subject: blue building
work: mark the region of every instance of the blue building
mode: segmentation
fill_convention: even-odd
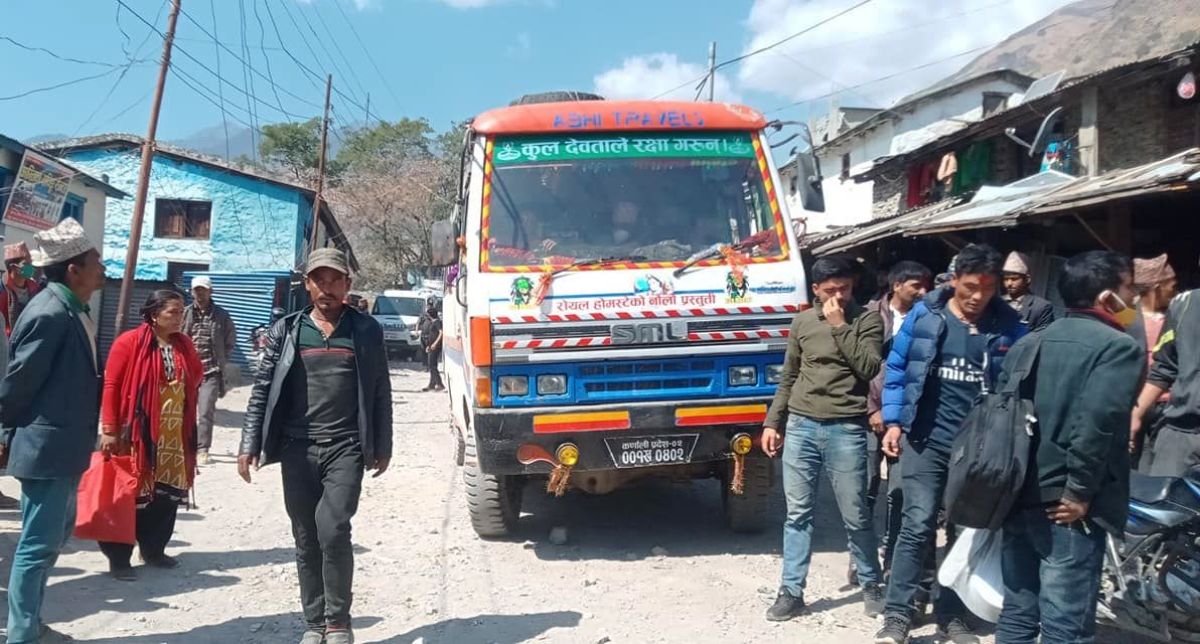
[[[236,274],[292,271],[303,262],[311,232],[314,191],[310,187],[240,164],[158,142],[153,160],[135,279],[170,282],[181,286],[183,272],[207,271]],[[132,195],[136,192],[143,138],[134,135],[110,134],[50,143],[39,146]],[[131,229],[134,199],[109,200],[104,231],[104,260],[111,278],[123,276]],[[322,204],[319,246],[334,245],[350,253],[349,245],[327,205]]]
[[[214,300],[229,311],[238,328],[239,349],[232,360],[244,366],[251,351],[251,329],[268,321],[272,307],[290,308],[305,301],[297,270],[303,263],[311,239],[314,190],[306,185],[248,166],[159,142],[155,148],[130,307],[124,328],[130,328],[140,322],[138,311],[147,294],[155,289],[173,287],[186,292],[194,275],[207,274],[214,279]],[[38,146],[122,191],[136,194],[143,139],[135,135],[111,134],[48,143]],[[104,355],[114,338],[119,289],[129,245],[135,199],[108,199],[103,235],[103,256],[110,282],[105,289],[99,327],[99,344]],[[318,247],[335,246],[347,252],[353,268],[358,268],[349,244],[327,204],[322,204]]]

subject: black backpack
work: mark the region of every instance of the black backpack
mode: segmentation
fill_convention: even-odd
[[[1019,365],[1006,362],[1004,369],[1010,376],[1001,390],[993,392],[986,388],[966,418],[951,451],[944,500],[948,522],[960,526],[979,529],[996,530],[1001,526],[1021,492],[1031,456],[1036,421],[1032,382],[1041,348],[1041,336],[1035,332],[1026,341],[1035,345],[1023,355]]]

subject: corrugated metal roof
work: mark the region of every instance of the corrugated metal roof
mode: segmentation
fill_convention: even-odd
[[[903,235],[914,236],[981,227],[998,227],[1014,223],[1019,212],[1027,205],[1055,191],[1064,189],[1071,184],[1080,180],[1064,173],[1053,171],[1046,171],[1001,187],[983,186],[970,202],[903,227]]]
[[[963,202],[963,198],[952,198],[924,207],[915,209],[890,218],[880,219],[855,227],[849,232],[827,242],[823,241],[820,245],[814,243],[810,248],[815,255],[828,255],[846,250],[900,233],[905,224],[942,212]]]

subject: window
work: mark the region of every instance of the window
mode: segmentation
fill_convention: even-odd
[[[4,167],[0,167],[0,215],[6,208],[7,202],[12,184],[15,179],[15,175]]]
[[[1006,109],[1009,95],[1001,92],[984,92],[983,97],[982,114],[983,118],[987,118],[997,113]]]
[[[208,239],[210,235],[210,226],[212,205],[210,201],[200,201],[169,199],[157,199],[155,206],[155,237],[163,238]]]
[[[84,206],[87,199],[69,193],[64,201],[60,217],[60,221],[64,220],[69,217],[82,224],[83,220]]]
[[[174,285],[182,292],[187,292],[187,280],[184,279],[184,272],[205,272],[209,270],[209,265],[196,263],[174,262],[167,262],[167,281]]]
[[[842,155],[841,160],[841,169],[840,178],[844,181],[850,179],[851,157],[849,153],[847,153]]]

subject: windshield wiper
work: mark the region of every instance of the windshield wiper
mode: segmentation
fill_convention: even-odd
[[[606,264],[621,262],[639,262],[646,261],[647,257],[638,255],[629,255],[627,256],[615,256],[596,258],[587,258],[578,260],[570,264],[556,269],[550,272],[548,276],[553,277],[559,274],[567,271],[584,267],[595,266],[602,266]]]
[[[770,239],[774,231],[766,230],[745,238],[731,245],[721,244],[715,244],[691,256],[683,266],[674,271],[673,276],[677,278],[700,262],[720,256],[724,253],[725,248],[740,251],[762,245]]]

